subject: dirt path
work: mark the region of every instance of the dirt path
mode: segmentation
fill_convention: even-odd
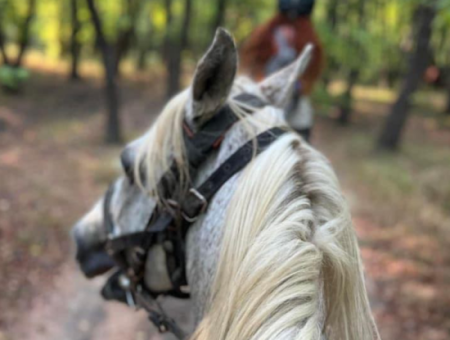
[[[170,334],[160,335],[146,317],[143,311],[134,312],[129,307],[116,303],[105,302],[99,294],[104,279],[100,278],[90,281],[86,280],[80,273],[75,264],[64,265],[59,277],[51,287],[46,287],[47,292],[36,297],[32,303],[32,307],[23,317],[20,324],[15,325],[10,333],[13,336],[11,340],[105,340],[172,340],[177,339]],[[191,330],[193,321],[189,312],[190,306],[188,301],[166,298],[163,303],[165,310],[178,321],[180,326],[185,330]],[[373,283],[370,279],[367,283],[369,291],[373,291]],[[0,335],[0,340],[10,340],[10,337],[4,338]]]
[[[102,339],[115,340],[129,339],[134,340],[171,340],[175,338],[170,335],[159,335],[156,330],[147,319],[143,311],[134,312],[127,307],[116,303],[108,303],[102,300],[99,294],[103,279],[89,281],[83,278],[74,264],[64,265],[64,267],[55,283],[49,288],[47,292],[35,298],[29,311],[23,317],[21,322],[13,328],[13,339],[54,340],[98,340]],[[166,299],[163,304],[165,308],[179,323],[184,329],[188,329],[192,322],[189,311],[189,302],[172,299]]]

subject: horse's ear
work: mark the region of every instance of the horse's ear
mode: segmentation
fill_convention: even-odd
[[[282,108],[287,106],[295,88],[297,81],[305,71],[312,57],[313,46],[309,43],[304,49],[298,59],[288,66],[275,73],[259,83],[261,91],[266,97],[272,105]]]
[[[216,32],[213,42],[206,53],[199,62],[196,69],[192,87],[192,112],[190,112],[190,120],[197,125],[207,120],[221,107],[228,97],[232,87],[236,73],[238,60],[236,47],[233,38],[226,30],[219,28]]]

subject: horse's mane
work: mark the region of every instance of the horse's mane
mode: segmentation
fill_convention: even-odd
[[[290,134],[283,137],[255,159],[242,174],[228,210],[218,267],[207,313],[191,340],[215,339],[220,340],[255,339],[320,339],[323,331],[329,339],[370,340],[379,338],[371,313],[364,284],[363,271],[357,242],[350,216],[334,173],[326,159],[296,135]]]
[[[191,340],[284,339],[319,339],[323,331],[329,339],[370,340],[379,338],[371,313],[364,284],[363,271],[357,242],[348,209],[333,171],[326,159],[295,134],[290,133],[281,138],[250,163],[242,174],[227,213],[219,261],[206,315],[194,334]],[[135,179],[144,188],[141,176],[145,176],[145,188],[155,188],[162,175],[175,161],[180,172],[181,185],[189,185],[189,180],[182,130],[183,119],[190,96],[188,89],[170,101],[150,130],[136,160]],[[229,99],[228,103],[238,116],[242,114],[243,106]],[[156,199],[163,201],[156,189],[150,192]]]
[[[191,182],[183,138],[183,122],[185,115],[185,111],[189,106],[189,100],[191,100],[189,88],[177,95],[165,106],[155,122],[144,137],[144,141],[140,146],[135,162],[134,171],[134,177],[140,188],[156,199],[159,204],[164,203],[165,199],[164,194],[158,190],[158,183],[163,175],[171,166],[174,161],[179,172],[179,177],[172,179],[177,182],[179,190],[183,192]],[[263,97],[258,88],[247,77],[239,77],[234,84],[231,95],[226,102],[232,110],[232,112],[238,116],[251,135],[256,125],[264,124],[264,122],[256,122],[246,113],[258,110],[259,109],[233,99],[233,94],[242,92],[243,89],[251,89],[251,92],[258,94],[259,97]],[[254,122],[251,124],[247,123],[250,120]]]
[[[183,126],[184,112],[189,97],[187,90],[180,93],[168,102],[146,135],[143,142],[140,146],[135,162],[134,171],[134,178],[142,190],[146,191],[161,204],[163,198],[158,191],[158,183],[162,176],[170,167],[173,161],[177,164],[178,169],[180,169],[180,180],[183,185],[188,179],[188,170],[186,164],[186,154],[183,139],[183,134],[182,130]]]

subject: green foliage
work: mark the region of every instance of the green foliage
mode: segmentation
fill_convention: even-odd
[[[52,0],[40,0],[38,3],[36,20],[35,20],[33,28],[33,36],[39,40],[34,43],[44,49],[49,57],[56,58],[61,54],[60,34],[61,24],[60,20],[61,8],[61,2]]]
[[[347,74],[350,69],[359,69],[360,81],[367,83],[378,81],[381,77],[398,76],[404,71],[405,57],[413,45],[411,24],[414,11],[419,4],[435,4],[438,12],[435,22],[432,42],[435,53],[435,60],[438,65],[445,66],[450,63],[450,0],[347,0],[325,0],[317,2],[313,20],[324,46],[328,62],[328,72],[330,77],[341,77]],[[127,9],[129,0],[96,0],[107,38],[113,42],[120,32],[129,28],[134,24],[133,48],[137,51],[148,49],[161,51],[167,27],[166,23],[165,0],[136,0],[141,6],[134,23]],[[48,57],[57,58],[67,54],[71,33],[70,0],[37,0],[37,15],[32,27],[32,47],[41,49]],[[234,35],[239,44],[260,24],[276,13],[276,0],[227,0],[225,25]],[[193,7],[189,37],[191,43],[187,54],[196,59],[213,37],[212,27],[217,8],[217,1],[192,0]],[[24,20],[27,10],[27,0],[0,0],[1,26],[9,46],[18,40],[19,24]],[[81,26],[77,39],[82,47],[82,55],[91,57],[94,53],[95,34],[85,0],[78,0],[78,16]],[[176,35],[180,30],[184,7],[184,0],[172,0],[173,22],[170,29]],[[332,24],[330,8],[336,3],[336,24]],[[363,2],[363,12],[359,5]]]
[[[441,0],[438,4],[438,13],[434,22],[433,33],[434,31],[432,42],[434,48],[435,54],[435,62],[440,66],[447,67],[450,63],[450,0]]]
[[[10,66],[5,65],[0,68],[0,85],[4,88],[10,91],[15,92],[19,91],[24,82],[30,77],[28,71],[22,68],[18,68]]]
[[[405,0],[383,1],[364,1],[362,6],[359,0],[350,0],[346,3],[338,2],[336,9],[336,24],[333,25],[330,15],[330,8],[335,0],[319,3],[316,13],[316,25],[323,43],[330,64],[334,69],[328,71],[335,75],[341,75],[347,73],[349,69],[356,69],[360,71],[360,79],[364,82],[372,82],[379,79],[381,74],[396,70],[399,74],[404,65],[404,55],[408,47],[411,30],[411,17],[414,7],[410,4],[406,5]]]

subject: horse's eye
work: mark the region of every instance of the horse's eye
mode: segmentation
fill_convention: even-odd
[[[133,182],[134,178],[134,168],[133,170],[134,164],[134,160],[133,153],[128,146],[127,148],[125,148],[121,154],[121,161],[124,172],[131,182]]]

